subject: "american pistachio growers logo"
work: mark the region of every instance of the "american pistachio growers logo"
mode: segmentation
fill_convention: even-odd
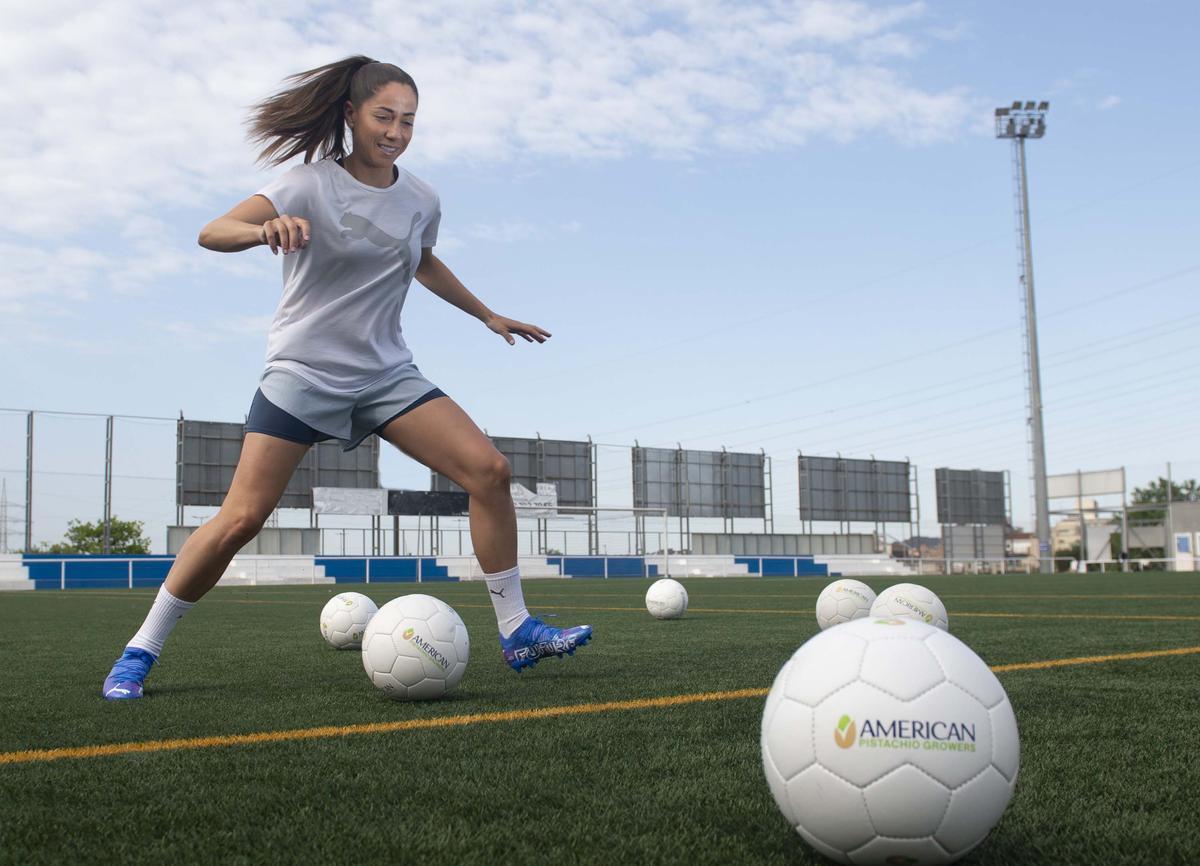
[[[862,592],[851,586],[843,585],[837,585],[835,592],[850,595],[864,603],[869,603],[866,597]]]
[[[846,714],[842,714],[833,733],[836,745],[843,749],[857,748],[880,749],[915,749],[929,751],[953,751],[976,752],[976,726],[974,722],[903,718],[863,718],[860,724]]]
[[[894,598],[894,603],[907,608],[912,611],[923,621],[927,623],[932,623],[933,619],[933,614],[916,602],[902,595],[899,595]]]
[[[420,636],[416,635],[414,628],[409,627],[402,634],[403,639],[411,642],[426,656],[445,671],[449,670],[451,663],[448,657],[446,656],[431,643]]]
[[[839,721],[837,728],[834,732],[834,738],[836,743],[840,748],[847,749],[853,746],[856,738],[856,723],[847,715],[842,715]]]

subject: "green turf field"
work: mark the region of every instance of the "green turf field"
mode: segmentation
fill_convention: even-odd
[[[822,863],[780,817],[762,775],[759,750],[760,695],[640,708],[635,699],[766,688],[790,653],[817,630],[812,607],[825,579],[685,580],[692,607],[683,621],[656,622],[643,610],[644,581],[527,581],[528,606],[560,625],[591,622],[596,640],[571,659],[549,660],[519,676],[502,665],[488,596],[480,583],[215,590],[177,628],[141,702],[105,703],[98,691],[111,662],[145,615],[153,590],[0,593],[0,862],[338,863]],[[1193,863],[1200,820],[1200,653],[1001,672],[1022,732],[1021,774],[1013,801],[993,834],[964,863]],[[1196,575],[1093,575],[922,578],[947,604],[952,631],[992,665],[1200,647],[1200,578]],[[471,631],[473,656],[461,686],[449,699],[423,704],[391,703],[369,684],[357,652],[328,649],[318,634],[318,614],[331,593],[365,589],[379,604],[399,594],[426,589],[456,607]],[[587,713],[478,720],[469,725],[345,732],[301,739],[16,762],[13,752],[334,727],[619,702]],[[868,580],[878,592],[893,581]]]

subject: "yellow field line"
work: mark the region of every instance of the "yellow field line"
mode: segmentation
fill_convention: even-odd
[[[1178,622],[1200,622],[1200,615],[1138,614],[1092,614],[1013,612],[966,612],[954,611],[951,617],[1023,619],[1074,620],[1120,620]],[[689,607],[689,611],[696,613],[735,614],[755,614],[797,616],[812,615],[812,611],[805,609],[753,608],[715,608]],[[644,606],[588,606],[556,604],[541,604],[532,599],[529,604],[534,608],[548,610],[569,610],[583,612],[644,612]],[[210,596],[210,600],[233,604],[260,605],[311,605],[311,601],[279,599],[252,599],[216,597]],[[458,603],[453,606],[466,609],[492,609],[491,604]],[[103,595],[107,598],[137,598],[120,594]],[[98,597],[100,593],[89,593],[89,597]]]
[[[1056,600],[1153,600],[1157,599],[1172,600],[1200,600],[1200,594],[1054,594],[1040,593],[1018,594],[970,594],[938,593],[939,598],[974,599],[1005,599]],[[820,592],[790,594],[755,594],[713,593],[721,599],[783,599],[797,601],[815,600]],[[574,593],[569,590],[546,590],[541,587],[524,583],[526,595],[553,595],[567,598],[586,597],[603,598],[618,595],[616,591],[609,593]]]
[[[1041,670],[1055,667],[1092,664],[1121,660],[1133,660],[1187,655],[1200,653],[1200,646],[1173,649],[1135,652],[1100,656],[1080,657],[991,666],[991,671],[998,673],[1025,670]]]
[[[1039,619],[1076,620],[1128,620],[1151,621],[1200,621],[1200,616],[1188,615],[1128,614],[1075,614],[986,612],[956,612],[952,616],[961,617],[994,618]]]
[[[1073,614],[994,612],[956,612],[951,615],[957,617],[1066,620],[1119,620],[1156,621],[1200,621],[1200,615],[1136,614]],[[690,607],[689,611],[696,613],[733,614],[756,614],[797,616],[812,615],[810,610],[767,608],[710,608]],[[531,600],[532,607],[548,610],[570,610],[584,612],[645,612],[643,607],[592,606],[541,604]],[[310,601],[288,600],[217,598],[211,600],[232,604],[263,605],[310,605]],[[453,606],[466,609],[492,609],[490,604],[458,603]],[[123,598],[127,596],[104,596]]]
[[[1200,595],[1190,594],[1049,594],[1039,593],[1019,594],[1011,593],[1009,594],[941,594],[940,598],[960,598],[971,599],[975,598],[994,599],[1070,600],[1122,600],[1126,599],[1141,600],[1153,600],[1157,599],[1176,600],[1193,600],[1200,599]]]
[[[944,599],[1016,599],[1052,601],[1065,600],[1200,600],[1200,594],[1048,594],[1040,593],[1018,594],[951,594],[943,593],[938,596]],[[527,595],[534,597],[543,596],[563,598],[609,598],[620,593],[578,593],[550,590],[525,584]],[[721,599],[780,599],[794,601],[806,601],[817,598],[818,593],[796,594],[735,594],[717,593]],[[116,591],[76,590],[72,592],[84,592],[88,598],[140,599],[147,594],[126,590]],[[307,604],[312,602],[301,599],[244,599],[226,598],[219,594],[207,597],[216,600],[261,604]],[[68,596],[63,593],[14,593],[10,597],[43,598],[48,594],[55,598]],[[348,585],[368,590],[376,586],[382,587],[388,584],[356,584]],[[338,592],[359,590],[355,589],[338,589]],[[416,588],[425,584],[406,584]],[[467,582],[458,586],[468,586]]]
[[[484,723],[497,723],[621,711],[672,707],[707,702],[766,696],[766,687],[736,690],[530,709],[436,717],[400,721],[240,734],[112,744],[108,745],[32,750],[0,753],[0,765],[49,761],[74,758],[89,758],[135,753],[283,742],[333,737],[467,726]]]
[[[36,749],[0,753],[0,765],[48,762],[58,760],[103,757],[127,754],[299,741],[325,738],[443,728],[635,710],[667,708],[702,703],[767,696],[768,688],[748,688],[744,689],[519,710],[447,716],[399,721],[239,734],[47,749]],[[991,670],[997,673],[1102,663],[1111,661],[1147,659],[1200,653],[1200,646],[1048,660],[992,666]]]

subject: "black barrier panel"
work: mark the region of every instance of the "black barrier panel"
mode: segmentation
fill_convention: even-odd
[[[1005,476],[1003,471],[991,472],[979,470],[957,470],[939,467],[935,472],[937,513],[939,523],[964,525],[977,524],[1004,524],[1008,522]]]
[[[187,506],[220,506],[228,492],[241,452],[245,426],[239,423],[180,420],[177,426],[177,459],[176,504]],[[338,442],[321,442],[310,448],[293,474],[279,503],[281,508],[312,508],[312,487],[357,488],[376,488],[380,487],[378,470],[379,440],[370,436],[354,451],[344,452]]]
[[[467,513],[469,505],[468,493],[397,490],[388,490],[388,515],[456,516]]]
[[[512,474],[511,480],[536,493],[538,483],[552,483],[556,485],[559,505],[566,507],[593,507],[591,444],[587,442],[503,437],[490,437],[494,446],[510,463]],[[462,492],[462,488],[446,477],[434,472],[431,478],[431,490]]]
[[[910,464],[905,461],[887,461],[801,456],[798,460],[799,476],[799,504],[801,520],[852,522],[911,522]]]
[[[632,451],[632,463],[634,508],[666,509],[669,515],[682,517],[761,518],[765,516],[764,456],[760,454],[635,447]]]

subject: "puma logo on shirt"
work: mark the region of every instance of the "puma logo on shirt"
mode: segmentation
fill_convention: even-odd
[[[441,214],[439,200],[433,187],[397,166],[396,182],[387,191],[363,186],[332,158],[296,166],[273,180],[258,192],[281,213],[295,214],[311,221],[314,241],[301,256],[288,256],[282,264],[283,290],[268,339],[266,367],[290,368],[318,387],[341,392],[360,390],[378,379],[381,372],[412,362],[400,325],[403,306],[424,248],[436,246]]]
[[[352,212],[348,211],[341,216],[341,225],[345,226],[347,230],[342,231],[341,236],[348,239],[366,239],[377,246],[386,248],[391,247],[402,249],[407,249],[414,229],[423,216],[419,211],[413,214],[408,233],[402,238],[395,238],[380,229],[369,220]]]
[[[396,249],[405,269],[404,280],[412,279],[412,254],[410,244],[413,232],[423,215],[418,211],[413,214],[408,232],[403,238],[395,238],[382,230],[369,220],[352,212],[348,211],[341,216],[340,224],[346,228],[341,233],[341,238],[353,240],[365,239],[377,247]]]

